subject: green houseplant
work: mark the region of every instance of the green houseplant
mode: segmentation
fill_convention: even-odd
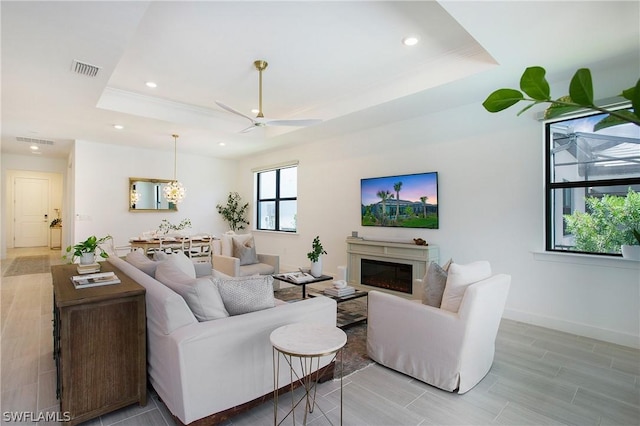
[[[311,263],[311,267],[310,272],[314,277],[318,277],[322,275],[322,268],[321,255],[327,254],[320,241],[319,236],[316,236],[312,243],[312,250],[306,254]]]
[[[222,215],[224,220],[227,222],[231,230],[234,231],[245,229],[245,225],[249,225],[249,221],[247,221],[245,217],[248,207],[248,203],[241,205],[241,196],[236,192],[230,192],[227,199],[227,205],[216,204],[217,212]]]
[[[631,123],[640,126],[640,79],[636,82],[635,86],[622,91],[620,95],[631,102],[634,111],[620,110],[616,111],[595,105],[591,74],[590,70],[586,68],[578,69],[571,80],[569,88],[569,95],[561,97],[555,100],[551,98],[549,84],[545,78],[546,70],[540,66],[527,67],[520,79],[520,90],[508,88],[498,89],[491,93],[482,104],[486,110],[493,113],[501,111],[510,107],[521,101],[531,103],[518,112],[518,116],[535,105],[543,103],[551,104],[545,111],[545,120],[585,109],[607,113],[608,115],[594,126],[594,131],[625,123]]]
[[[89,264],[94,263],[96,252],[98,252],[100,257],[105,258],[109,258],[108,254],[100,245],[113,238],[109,235],[106,236],[101,238],[94,236],[89,237],[84,241],[80,242],[72,246],[68,246],[66,249],[66,254],[62,257],[70,262],[68,263],[73,263],[76,258],[80,258],[80,264]]]

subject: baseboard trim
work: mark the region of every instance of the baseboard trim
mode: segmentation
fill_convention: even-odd
[[[640,336],[592,326],[568,321],[556,318],[548,317],[526,312],[509,309],[505,309],[504,314],[504,318],[530,324],[578,335],[632,348],[640,349]]]

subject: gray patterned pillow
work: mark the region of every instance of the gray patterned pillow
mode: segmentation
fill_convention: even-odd
[[[273,277],[267,276],[234,277],[226,278],[213,278],[228,313],[233,316],[274,307],[275,303],[273,292]]]
[[[440,308],[445,288],[448,275],[448,269],[452,261],[450,260],[442,267],[434,262],[430,262],[426,273],[423,279],[423,288],[422,303],[433,307]]]

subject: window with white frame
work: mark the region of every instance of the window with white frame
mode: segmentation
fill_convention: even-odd
[[[297,163],[254,171],[256,202],[256,229],[260,230],[290,232],[296,232],[297,226]]]
[[[546,204],[546,251],[563,251],[607,255],[620,255],[622,244],[637,244],[631,229],[640,229],[640,127],[631,123],[614,126],[594,131],[594,124],[603,118],[605,114],[592,114],[545,123],[545,144],[546,162],[545,166]]]

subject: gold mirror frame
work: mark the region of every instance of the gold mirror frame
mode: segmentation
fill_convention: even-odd
[[[172,180],[129,177],[128,205],[130,212],[159,212],[178,211],[177,204],[169,202],[163,197],[163,188]]]

